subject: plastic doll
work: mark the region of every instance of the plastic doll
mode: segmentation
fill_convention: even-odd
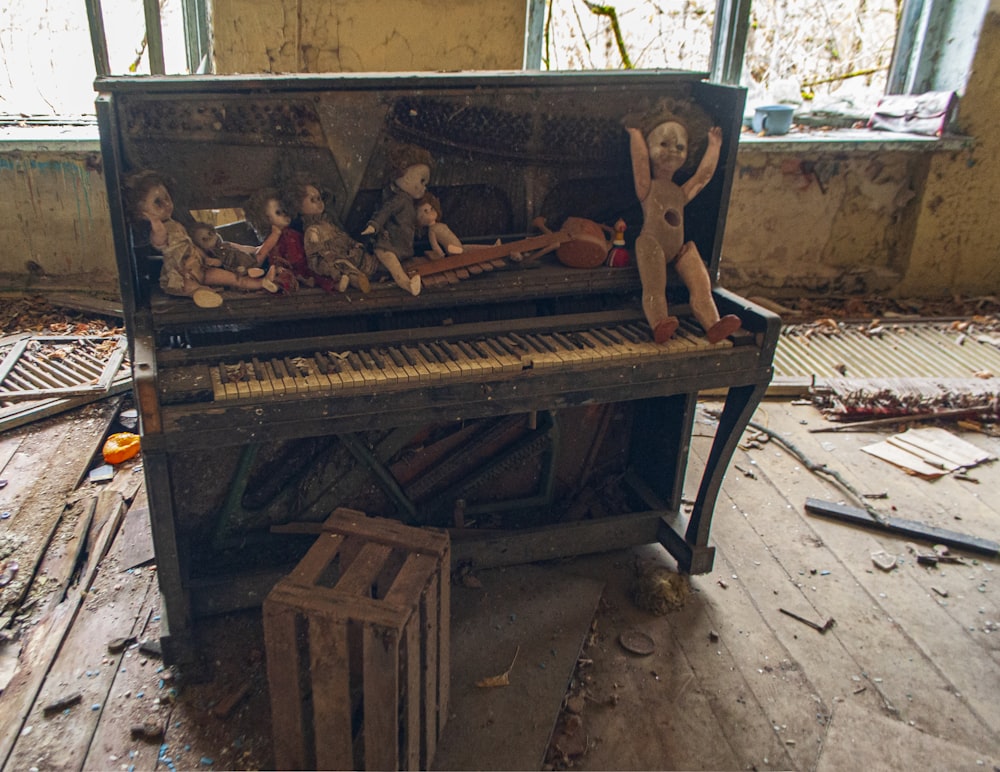
[[[125,181],[125,204],[130,218],[135,222],[146,221],[150,226],[150,245],[164,257],[159,280],[161,288],[168,294],[191,297],[198,306],[208,308],[220,306],[223,298],[212,287],[231,287],[246,290],[265,290],[276,293],[279,289],[272,281],[273,271],[262,277],[242,276],[218,266],[208,265],[205,254],[192,240],[185,227],[173,218],[174,206],[165,177],[152,169],[131,174]]]
[[[310,287],[316,284],[315,278],[307,263],[301,233],[291,227],[291,217],[284,207],[278,189],[265,188],[255,192],[244,206],[244,216],[262,242],[256,253],[256,258],[261,267],[267,262],[278,270],[275,276],[276,283],[287,293],[295,292],[300,282]]]
[[[292,217],[300,217],[303,229],[303,244],[309,269],[316,275],[326,277],[333,281],[337,289],[342,292],[352,285],[366,293],[370,290],[369,277],[375,273],[379,265],[375,257],[367,252],[362,244],[354,240],[327,215],[324,197],[316,185],[301,180],[292,183],[285,191],[284,202],[287,210]]]
[[[418,274],[410,276],[403,268],[399,259],[413,257],[417,223],[415,202],[425,194],[430,175],[431,157],[427,151],[413,146],[394,148],[389,157],[391,181],[383,192],[383,202],[378,211],[372,216],[361,235],[374,235],[373,249],[377,258],[388,271],[398,286],[416,296],[421,291],[421,280]]]
[[[461,241],[446,224],[439,222],[442,212],[439,199],[432,193],[426,192],[416,204],[417,225],[422,228],[426,228],[431,248],[429,256],[433,258],[440,258],[448,255],[461,254],[465,251]]]
[[[718,162],[723,134],[718,126],[708,129],[706,150],[693,176],[681,185],[674,183],[674,177],[687,163],[689,156],[689,129],[700,117],[689,104],[661,105],[638,121],[640,127],[627,125],[636,193],[642,205],[643,225],[635,246],[635,253],[643,291],[642,306],[657,343],[664,343],[674,335],[678,326],[678,318],[669,315],[666,297],[667,266],[672,263],[689,291],[692,312],[705,331],[708,342],[715,343],[729,336],[740,327],[740,320],[735,314],[720,318],[712,293],[711,280],[694,241],[684,242],[683,209],[713,178]]]
[[[189,234],[194,242],[207,256],[206,264],[218,266],[237,274],[258,277],[264,275],[264,270],[259,267],[256,255],[257,247],[225,241],[212,224],[197,222],[188,227]]]

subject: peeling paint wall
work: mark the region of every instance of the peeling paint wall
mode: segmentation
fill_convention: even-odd
[[[0,154],[0,242],[6,246],[0,259],[0,274],[9,277],[0,281],[0,286],[21,284],[11,276],[36,276],[43,271],[50,284],[73,283],[73,276],[81,286],[98,285],[113,290],[117,285],[113,244],[101,159],[99,153],[15,150]]]
[[[889,292],[899,284],[905,272],[911,237],[918,209],[917,199],[927,173],[928,157],[912,152],[878,153],[803,153],[773,152],[745,143],[739,152],[720,270],[722,285],[745,292],[776,297],[827,292],[838,293]]]
[[[519,69],[522,65],[526,15],[526,0],[497,0],[488,3],[475,0],[381,0],[377,4],[367,0],[278,0],[250,3],[245,0],[215,0],[213,8],[214,53],[217,73],[282,72],[343,72],[479,69]]]
[[[745,294],[784,295],[869,292],[913,296],[1000,294],[1000,184],[1000,35],[1000,0],[991,0],[960,114],[960,128],[975,139],[968,149],[956,152],[776,151],[746,142],[740,147],[721,265],[722,285]],[[220,72],[449,69],[517,69],[522,61],[525,0],[489,4],[470,0],[394,0],[376,4],[360,0],[215,0],[216,54]],[[96,153],[63,148],[12,149],[0,143],[0,235],[6,248],[0,254],[0,287],[25,284],[30,260],[55,279],[84,288],[115,287],[115,265],[104,183]]]
[[[986,16],[966,93],[960,107],[959,121],[962,132],[976,138],[972,148],[966,151],[937,156],[932,161],[921,203],[908,269],[899,290],[901,294],[928,296],[953,294],[982,295],[1000,293],[1000,157],[1000,91],[996,88],[1000,79],[1000,4],[994,0]]]

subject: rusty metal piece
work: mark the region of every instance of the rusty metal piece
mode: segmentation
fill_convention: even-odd
[[[824,623],[820,624],[811,620],[801,616],[784,608],[779,608],[779,611],[814,629],[822,634],[826,632],[834,626],[836,621],[830,616]]]

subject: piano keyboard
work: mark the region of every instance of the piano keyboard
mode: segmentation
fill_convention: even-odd
[[[233,363],[222,362],[209,368],[214,401],[256,398],[289,394],[382,388],[387,386],[458,379],[468,380],[530,369],[562,368],[621,360],[671,356],[695,351],[731,347],[729,340],[711,345],[701,336],[683,329],[666,345],[655,344],[647,324],[637,322],[564,332],[512,332],[466,340],[437,339],[393,345],[356,347],[345,351],[317,351],[309,355],[254,358]]]

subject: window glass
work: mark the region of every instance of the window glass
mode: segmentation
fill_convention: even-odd
[[[94,88],[95,67],[85,3],[81,0],[35,0],[31,2],[9,2],[0,7],[0,56],[2,60],[0,79],[0,113],[24,119],[80,116],[94,114]],[[102,0],[104,22],[110,68],[113,74],[149,73],[149,59],[144,43],[145,26],[142,1],[136,0]],[[165,70],[169,73],[186,72],[181,0],[160,0]]]
[[[749,88],[748,101],[783,101],[836,109],[869,111],[884,91],[895,39],[898,0],[753,0],[741,83]],[[628,60],[634,68],[669,68],[699,71],[709,70],[717,0],[624,0],[614,3],[590,3],[579,0],[553,0],[543,33],[542,67],[549,69],[621,69]],[[593,9],[614,9],[614,16]]]

